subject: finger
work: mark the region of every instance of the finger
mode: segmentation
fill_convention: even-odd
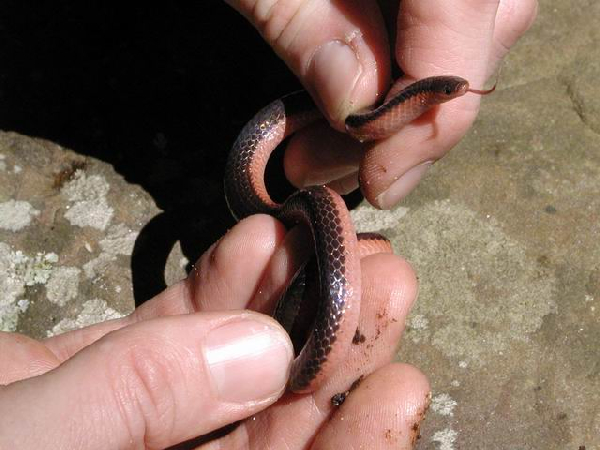
[[[247,421],[232,433],[220,441],[221,448],[236,448],[247,441],[247,448],[306,448],[312,440],[317,430],[321,428],[334,409],[331,400],[335,394],[348,390],[352,383],[362,375],[368,374],[389,363],[395,353],[395,348],[403,329],[405,318],[416,296],[417,290],[417,282],[414,273],[408,264],[399,257],[389,254],[379,254],[363,258],[361,266],[363,288],[361,302],[361,309],[357,337],[352,345],[346,361],[325,385],[316,392],[306,395],[286,394],[279,402]]]
[[[249,309],[270,315],[274,310],[276,304],[284,293],[285,288],[289,285],[300,268],[309,258],[314,251],[311,245],[306,245],[306,242],[312,239],[309,231],[302,226],[298,226],[290,230],[285,237],[272,256],[264,276],[261,281],[254,297],[248,305]]]
[[[510,49],[531,26],[536,18],[538,9],[538,4],[537,0],[501,0],[498,9],[496,17],[493,44],[493,49],[490,63],[488,71],[488,77],[493,73],[501,61]]]
[[[403,331],[405,320],[417,296],[418,284],[415,273],[407,262],[398,255],[380,253],[363,258],[361,266],[363,282],[367,283],[362,292],[360,320],[350,352],[344,365],[329,379],[327,383],[318,393],[318,399],[330,403],[333,395],[344,391],[359,378],[367,375],[386,364],[393,358]]]
[[[206,252],[201,257],[188,277],[184,280],[170,287],[138,308],[129,316],[55,336],[44,341],[48,348],[62,361],[66,360],[83,348],[99,339],[109,332],[133,323],[167,315],[183,314],[200,311],[245,309],[248,303],[252,298],[273,254],[284,239],[285,231],[283,225],[273,218],[265,215],[255,215],[240,222]]]
[[[14,333],[0,332],[0,386],[5,385],[20,380],[43,374],[59,365],[60,361],[49,349],[40,342],[18,333]]]
[[[198,263],[186,281],[194,311],[218,311],[232,309],[245,309],[254,296],[262,279],[268,269],[270,259],[285,237],[286,229],[281,223],[272,217],[265,215],[254,215],[240,222],[200,258]]]
[[[488,75],[488,64],[491,53],[496,16],[499,0],[459,0],[451,2],[436,0],[425,2],[417,0],[402,1],[398,18],[398,32],[396,46],[396,59],[408,79],[414,80],[433,75],[457,75],[467,79],[473,87],[481,89]],[[429,163],[440,158],[461,139],[471,125],[478,111],[480,96],[471,93],[439,106],[435,110],[406,126],[392,137],[373,146],[368,152],[361,167],[361,186],[367,199],[377,207],[386,209],[391,207],[407,194],[426,171]]]
[[[317,102],[334,127],[343,132],[343,121],[350,112],[374,103],[379,93],[387,88],[389,81],[389,54],[385,28],[376,2],[372,0],[353,0],[342,2],[319,0],[308,2],[293,0],[226,0],[229,4],[245,15],[298,77]]]
[[[342,180],[351,175],[356,174],[363,152],[362,146],[348,135],[332,131],[328,124],[322,123],[310,127],[293,136],[285,150],[284,165],[286,177],[293,185],[299,188],[318,185],[329,184],[335,180]]]
[[[165,448],[197,435],[204,434],[257,412],[275,401],[284,390],[293,353],[293,349],[285,331],[271,318],[248,312],[210,313],[164,317],[135,324],[109,334],[54,370],[44,375],[9,385],[0,392],[0,417],[11,419],[0,421],[0,448],[35,448],[41,442],[51,443],[45,448]]]
[[[426,378],[422,373],[412,366],[403,364],[389,364],[362,380],[358,386],[348,394],[342,405],[320,431],[311,449],[350,448],[386,449],[391,448],[412,449],[419,435],[419,426],[424,416],[430,401],[430,387]]]

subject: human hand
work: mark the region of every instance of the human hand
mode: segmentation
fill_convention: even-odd
[[[362,338],[352,347],[346,361],[320,389],[308,395],[283,394],[293,350],[286,334],[270,317],[247,311],[269,312],[289,278],[296,254],[293,237],[273,218],[258,214],[240,222],[202,256],[190,275],[137,309],[129,316],[53,337],[40,342],[15,333],[0,333],[0,386],[0,412],[0,448],[99,448],[164,448],[242,420],[234,431],[203,448],[377,448],[392,445],[396,448],[407,448],[415,438],[428,400],[429,386],[424,376],[412,366],[390,363],[403,328],[405,317],[416,295],[417,281],[407,262],[391,254],[372,255],[362,259],[362,297],[359,327]],[[330,399],[337,393],[346,391],[361,376],[366,377],[339,408],[333,406]]]
[[[376,103],[389,89],[390,62],[388,37],[381,10],[387,11],[393,0],[293,1],[225,0],[249,19],[294,72],[319,105],[333,127],[343,132],[345,118],[351,113]],[[382,209],[390,209],[414,188],[431,164],[446,154],[466,133],[477,115],[480,99],[479,95],[466,95],[440,106],[405,127],[393,136],[364,148],[346,136],[335,134],[326,126],[315,126],[294,137],[287,148],[284,162],[287,177],[297,187],[326,183],[342,194],[357,189],[359,176],[363,193],[369,202]],[[404,75],[399,82],[404,84],[433,75],[456,75],[467,79],[473,88],[482,88],[509,50],[532,24],[537,12],[537,0],[402,0],[396,24],[394,56]]]

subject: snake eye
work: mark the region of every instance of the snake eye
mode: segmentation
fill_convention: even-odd
[[[445,94],[447,95],[451,95],[452,93],[452,88],[450,86],[446,86],[444,90]]]

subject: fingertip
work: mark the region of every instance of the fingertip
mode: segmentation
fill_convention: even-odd
[[[537,16],[539,5],[537,0],[501,0],[498,10],[496,22],[496,27],[503,23],[511,30],[515,37],[515,41],[511,42],[513,43],[533,25]]]
[[[422,371],[414,366],[404,363],[392,363],[383,367],[367,377],[362,390],[356,393],[382,399],[385,409],[396,410],[400,409],[403,425],[411,428],[416,423],[420,423],[424,417],[430,402],[431,394],[431,387],[428,379]],[[380,394],[385,388],[394,387],[393,392],[386,395]],[[360,405],[361,397],[352,399],[356,404]]]
[[[394,363],[385,367],[381,375],[383,377],[388,377],[399,381],[398,386],[400,392],[404,392],[403,398],[407,406],[406,410],[411,414],[417,418],[421,419],[429,406],[431,399],[431,386],[428,378],[420,369],[412,365],[404,363]]]
[[[362,380],[357,380],[355,389],[348,392],[345,401],[318,435],[312,448],[386,448],[390,446],[397,448],[412,448],[418,437],[420,424],[425,415],[430,400],[430,390],[428,380],[417,368],[404,364],[388,364]]]
[[[251,253],[252,257],[261,256],[265,256],[269,257],[285,236],[286,230],[282,223],[269,215],[263,214],[255,214],[243,219],[226,233],[224,237],[218,241],[213,258],[218,259],[224,259],[229,257],[229,255],[235,255],[232,259],[247,253]]]
[[[354,42],[347,43],[340,40],[333,40],[319,47],[313,56],[310,64],[309,77],[312,87],[320,105],[328,118],[336,128],[340,127],[339,123],[345,118],[352,106],[352,97],[356,95],[355,91],[363,71],[357,54],[358,48],[361,44],[359,39],[354,39]]]
[[[323,2],[328,4],[323,17],[312,21],[314,27],[321,28],[312,30],[315,36],[322,36],[321,40],[315,44],[306,64],[299,74],[304,84],[313,95],[316,101],[333,128],[341,132],[345,131],[344,120],[350,113],[374,104],[389,86],[390,69],[389,58],[389,46],[382,17],[376,2],[349,2],[333,4],[329,2]]]
[[[273,254],[284,238],[286,231],[284,226],[273,217],[262,214],[256,214],[244,219],[231,229],[205,253],[195,265],[186,282],[190,296],[196,311],[207,311],[229,309],[244,309],[252,298],[266,269]]]
[[[366,298],[381,298],[385,299],[386,303],[392,310],[391,315],[394,317],[404,317],[410,310],[416,299],[418,291],[418,280],[415,272],[411,265],[403,258],[397,255],[380,253],[368,256],[361,260],[361,266],[363,282],[363,292]]]
[[[311,2],[266,2],[254,0],[229,0],[230,4],[247,17],[298,77],[311,94],[334,128],[343,131],[345,117],[351,112],[374,103],[379,93],[386,89],[389,82],[389,47],[381,14],[376,2],[333,2],[320,0]]]
[[[19,333],[0,332],[0,353],[2,361],[2,370],[0,370],[0,386],[24,379],[43,374],[56,367],[60,364],[60,361],[54,353],[42,343],[29,337]]]
[[[521,15],[526,19],[523,22],[522,33],[524,33],[530,29],[536,21],[539,11],[539,4],[538,0],[529,0],[525,2],[525,6],[523,6],[524,10],[524,14]]]
[[[496,44],[496,49],[494,57],[499,60],[503,58],[522,35],[526,33],[533,24],[537,16],[539,5],[537,0],[502,0],[499,5],[495,23],[494,40]]]

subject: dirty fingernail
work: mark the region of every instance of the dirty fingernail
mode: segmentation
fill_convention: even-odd
[[[416,166],[410,169],[406,172],[398,179],[385,191],[376,197],[377,206],[382,209],[390,209],[407,195],[418,183],[433,163],[433,161],[427,161]]]
[[[337,40],[328,43],[319,48],[313,57],[314,71],[314,88],[330,118],[335,121],[344,119],[351,104],[350,96],[361,73],[361,67],[353,49],[343,42]]]

